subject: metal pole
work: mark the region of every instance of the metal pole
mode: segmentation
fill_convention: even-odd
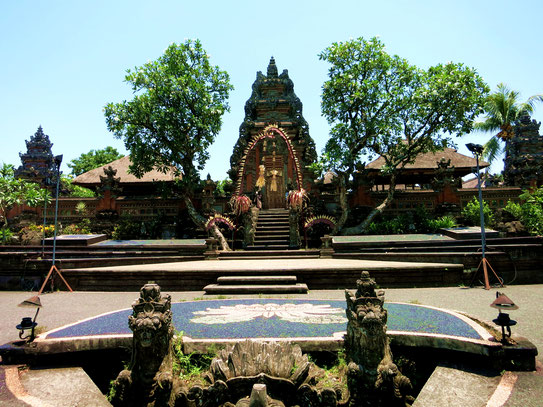
[[[484,219],[483,202],[482,194],[481,179],[479,165],[479,154],[475,153],[476,159],[477,172],[478,182],[478,192],[480,208],[480,218],[481,234],[482,254],[482,258],[485,259],[486,242],[485,229]]]
[[[42,258],[44,258],[44,254],[45,238],[46,219],[47,203],[47,194],[45,194],[44,199],[44,207],[43,226],[42,247]]]
[[[60,163],[58,163],[57,172],[56,196],[55,211],[54,232],[53,247],[53,251],[52,266],[55,266],[56,246],[57,230],[58,208],[59,195],[60,173]]]
[[[484,220],[483,201],[482,197],[481,178],[480,170],[479,165],[479,153],[476,153],[477,176],[478,178],[478,190],[480,209],[481,242],[482,250],[482,257],[481,262],[483,267],[484,281],[486,290],[490,289],[487,266],[487,262],[485,253],[486,247],[486,240]]]

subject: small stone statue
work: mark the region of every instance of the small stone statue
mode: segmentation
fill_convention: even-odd
[[[130,369],[121,371],[114,384],[114,389],[111,401],[113,406],[166,406],[174,404],[171,399],[173,382],[172,375],[172,368],[173,352],[171,340],[173,335],[171,304],[170,295],[161,296],[160,285],[149,283],[143,286],[140,292],[140,298],[132,304],[133,313],[129,318],[129,326],[133,333],[133,340],[132,359]]]
[[[409,406],[414,399],[408,395],[412,388],[410,380],[401,373],[393,362],[388,337],[386,333],[387,311],[383,308],[384,300],[384,290],[375,291],[376,284],[375,280],[371,279],[367,271],[363,271],[361,277],[357,282],[357,290],[354,295],[351,291],[346,291],[348,325],[345,340],[346,353],[349,361],[348,370],[348,385],[351,396],[349,404],[353,406]]]

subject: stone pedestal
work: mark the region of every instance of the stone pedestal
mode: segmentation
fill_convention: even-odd
[[[205,240],[207,248],[204,254],[206,260],[217,260],[219,255],[218,244],[218,240],[214,238],[207,238]]]
[[[333,237],[329,235],[324,236],[319,239],[321,239],[322,245],[320,249],[320,258],[332,258],[334,253],[334,250],[332,244]]]

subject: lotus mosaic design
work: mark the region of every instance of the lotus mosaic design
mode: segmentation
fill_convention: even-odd
[[[284,321],[299,323],[316,324],[323,324],[346,323],[345,310],[340,308],[333,308],[326,304],[318,305],[306,303],[298,304],[285,303],[287,304],[265,303],[267,304],[239,304],[232,306],[221,306],[218,308],[208,308],[203,311],[196,311],[192,313],[197,316],[193,318],[189,322],[204,324],[222,324],[251,321],[258,318],[277,318]]]

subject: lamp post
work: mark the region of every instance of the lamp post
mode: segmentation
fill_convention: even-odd
[[[52,265],[37,295],[26,300],[19,304],[19,306],[26,307],[36,307],[37,309],[36,313],[33,319],[29,317],[24,317],[21,322],[16,327],[19,331],[19,337],[24,340],[33,341],[35,336],[34,330],[37,324],[36,320],[39,310],[42,306],[41,301],[39,297],[43,291],[48,281],[52,276],[53,270],[57,273],[66,285],[70,292],[74,292],[55,264],[56,254],[57,220],[58,220],[58,203],[60,179],[60,168],[63,155],[59,155],[54,157],[57,178],[56,189],[55,217],[54,226],[53,249]],[[30,335],[24,336],[26,330],[30,330]],[[44,204],[44,213],[46,208]],[[44,216],[44,224],[45,222],[45,214]]]
[[[56,169],[57,176],[55,204],[55,215],[54,228],[53,247],[53,251],[52,264],[50,269],[38,293],[38,297],[42,293],[45,286],[48,281],[52,276],[53,270],[57,273],[71,292],[73,291],[69,284],[64,278],[59,269],[55,266],[56,254],[57,225],[58,215],[59,192],[60,178],[60,166],[62,161],[63,155],[59,155],[54,158]]]
[[[52,266],[55,266],[56,244],[57,231],[58,209],[59,194],[60,176],[60,166],[62,161],[63,155],[58,155],[54,157],[55,164],[57,171],[56,189],[55,206],[55,211],[54,230],[53,247],[53,251]]]
[[[486,237],[484,219],[483,201],[482,194],[481,177],[479,163],[479,158],[483,152],[483,146],[479,144],[469,143],[465,145],[469,151],[473,153],[476,159],[476,165],[478,184],[478,196],[480,211],[480,222],[482,254],[482,259],[476,272],[472,280],[472,284],[476,276],[479,269],[483,267],[485,289],[488,290],[490,289],[487,266],[489,267],[500,283],[503,288],[502,280],[497,275],[486,258]]]
[[[45,247],[46,227],[47,205],[48,194],[50,183],[50,179],[48,174],[44,180],[45,191],[44,196],[43,218],[43,224],[42,245],[42,258],[44,258]]]

